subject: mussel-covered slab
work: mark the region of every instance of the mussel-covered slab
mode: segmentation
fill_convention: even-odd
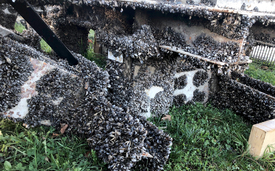
[[[245,76],[236,73],[232,73],[232,78],[224,75],[219,75],[218,78],[219,91],[216,94],[211,101],[216,106],[223,109],[228,108],[232,110],[238,114],[245,117],[255,123],[257,123],[271,119],[275,117],[275,99],[272,93],[274,91],[274,87],[269,84],[256,80],[245,75]]]
[[[63,60],[59,60],[54,56],[49,56],[42,53],[29,46],[19,43],[7,37],[0,37],[0,110],[0,116],[2,117],[24,122],[26,127],[31,127],[42,124],[46,125],[50,125],[60,129],[60,125],[68,124],[66,131],[81,134],[85,137],[92,148],[96,150],[99,157],[109,164],[108,169],[118,171],[124,171],[129,170],[135,166],[137,162],[141,165],[150,170],[162,170],[165,163],[168,159],[170,152],[172,143],[172,139],[165,133],[143,117],[133,114],[127,113],[121,108],[114,105],[106,98],[109,81],[109,74],[105,71],[97,66],[94,62],[89,61],[80,55],[74,54],[80,63],[76,66],[69,66],[67,62]]]

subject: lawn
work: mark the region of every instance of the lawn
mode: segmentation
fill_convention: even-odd
[[[149,119],[173,138],[173,144],[170,156],[164,170],[171,171],[194,170],[246,170],[252,171],[267,170],[275,170],[275,154],[266,154],[261,159],[257,160],[249,155],[247,141],[251,130],[252,124],[228,110],[219,110],[209,105],[203,105],[198,103],[191,105],[185,105],[179,108],[173,107],[170,110],[171,121],[167,120],[163,121],[159,118],[151,118]],[[96,153],[90,148],[85,140],[77,135],[63,134],[51,127],[42,126],[40,127],[27,129],[22,126],[22,123],[14,123],[6,119],[0,119],[0,170],[67,170],[71,171],[90,170],[106,170],[106,165],[101,160],[97,158]],[[273,67],[266,68],[262,69],[261,63],[252,63],[246,73],[253,77],[273,84],[275,71]],[[89,56],[94,56],[92,49]],[[141,170],[141,168],[136,168],[136,170]]]
[[[256,60],[255,60],[249,65],[249,69],[245,71],[245,75],[246,74],[253,78],[258,79],[262,81],[270,83],[275,86],[275,67],[274,65],[268,66],[261,62]]]

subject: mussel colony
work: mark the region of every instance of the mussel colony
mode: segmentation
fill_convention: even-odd
[[[262,12],[261,4],[252,12],[247,10],[247,6],[243,2],[237,10],[216,8],[218,1],[201,1],[199,5],[192,1],[186,1],[185,5],[178,1],[171,2],[161,1],[157,2],[153,1],[121,1],[73,0],[28,0],[32,5],[38,6],[43,10],[41,16],[67,46],[70,50],[75,51],[74,56],[79,60],[79,64],[75,66],[69,66],[66,61],[58,59],[54,54],[48,55],[41,52],[37,45],[37,36],[28,32],[22,35],[23,41],[19,42],[12,37],[0,37],[0,89],[0,113],[4,117],[8,117],[16,121],[23,121],[26,126],[51,125],[59,128],[61,124],[69,124],[67,131],[76,132],[85,136],[91,146],[104,161],[109,164],[108,169],[113,170],[130,170],[135,167],[142,167],[151,170],[161,170],[168,159],[171,148],[172,140],[169,136],[145,118],[155,116],[160,117],[168,113],[169,109],[172,105],[178,106],[191,102],[209,102],[222,109],[228,108],[256,123],[275,117],[274,112],[275,88],[271,85],[251,78],[243,74],[250,61],[248,55],[252,46],[258,40],[273,43],[274,35],[271,30],[274,26],[274,14]],[[104,49],[102,53],[107,56],[107,63],[105,71],[96,65],[77,53],[81,52],[79,45],[86,49],[89,29],[95,30],[95,40]],[[13,113],[24,98],[26,110],[23,117],[20,113]],[[28,81],[32,87],[25,90]],[[256,28],[261,28],[266,31],[262,32]],[[34,84],[29,81],[36,78]],[[0,22],[4,27],[6,22]],[[0,0],[0,4],[6,0]]]
[[[216,96],[212,98],[212,103],[216,106],[223,109],[230,109],[234,111],[238,114],[250,120],[255,123],[261,122],[275,117],[275,100],[274,96],[264,93],[264,92],[269,91],[274,91],[274,87],[269,84],[253,79],[247,76],[243,76],[238,74],[235,74],[234,79],[230,79],[229,77],[221,75],[217,77],[219,77],[219,81],[220,91],[216,92]],[[264,87],[267,88],[262,91]]]
[[[87,60],[80,55],[74,54],[81,64],[71,68],[66,62],[57,60],[55,56],[50,57],[30,47],[17,42],[5,37],[0,38],[1,46],[1,111],[2,117],[7,117],[17,121],[23,121],[27,127],[43,124],[54,126],[58,128],[62,124],[69,124],[66,131],[83,134],[87,138],[88,142],[98,153],[99,157],[109,164],[109,169],[114,170],[130,170],[138,162],[143,165],[148,162],[151,163],[147,167],[153,170],[162,170],[163,166],[168,158],[172,141],[170,137],[151,123],[147,121],[144,117],[126,112],[122,109],[112,104],[106,98],[109,81],[109,76],[107,72],[102,70],[94,63]],[[26,93],[24,88],[22,88],[28,78],[33,80],[37,73],[42,73],[41,78],[36,81],[33,92],[26,92],[35,94],[27,98],[25,107],[28,112],[26,116],[22,117],[20,112],[16,113],[14,112],[20,101],[24,100]],[[47,70],[43,72],[43,66],[46,66]],[[53,62],[53,59],[59,62]],[[9,86],[13,86],[12,90]]]

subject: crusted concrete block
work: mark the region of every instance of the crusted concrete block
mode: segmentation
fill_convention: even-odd
[[[66,113],[71,109],[76,108],[79,104],[79,99],[85,99],[85,90],[90,88],[89,80],[80,73],[80,71],[72,68],[68,69],[66,65],[62,65],[50,59],[50,57],[34,50],[32,48],[19,44],[7,38],[2,38],[1,53],[1,62],[0,66],[1,78],[1,113],[4,117],[8,117],[22,119],[29,125],[34,126],[38,124],[55,125],[60,123],[55,118],[56,113]]]
[[[110,59],[107,69],[110,75],[111,89],[109,92],[109,97],[116,105],[121,106],[132,113],[144,116],[147,118],[153,116],[160,116],[169,112],[169,109],[173,104],[179,106],[191,101],[206,103],[209,97],[210,89],[211,69],[208,70],[196,68],[191,62],[180,57],[175,57],[159,59],[149,59],[141,63],[137,60],[131,58],[126,55],[118,57],[109,52],[108,58]]]
[[[160,60],[153,59],[151,60],[147,60],[144,64],[140,64],[139,61],[134,62],[132,67],[134,71],[133,82],[134,97],[130,101],[132,107],[139,111],[140,115],[147,117],[156,116],[160,116],[164,114],[168,113],[170,105],[172,105],[174,88],[174,80],[173,76],[175,71],[174,63],[168,59],[164,59]]]

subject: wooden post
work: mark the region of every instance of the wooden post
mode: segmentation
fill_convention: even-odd
[[[267,149],[267,152],[270,152],[275,151],[275,119],[273,119],[257,124],[253,125],[250,135],[249,139],[250,149],[250,154],[254,156],[255,157],[262,157],[266,149]],[[267,148],[268,147],[268,146],[272,147],[268,149]]]

